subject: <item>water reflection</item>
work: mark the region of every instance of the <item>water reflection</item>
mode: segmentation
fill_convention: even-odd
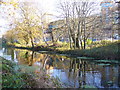
[[[45,71],[52,76],[57,77],[59,78],[62,83],[64,83],[65,86],[70,87],[82,88],[83,86],[87,86],[99,88],[106,88],[110,87],[112,88],[116,88],[120,87],[120,64],[118,63],[111,64],[111,62],[106,64],[102,62],[103,63],[97,63],[93,61],[84,60],[73,58],[71,58],[63,56],[56,55],[42,54],[35,52],[26,50],[22,50],[6,49],[5,48],[2,50],[3,56],[6,55],[8,56],[6,57],[11,57],[10,59],[16,62],[18,62],[18,64],[30,66],[37,66],[38,71],[39,73],[41,69],[47,70]]]

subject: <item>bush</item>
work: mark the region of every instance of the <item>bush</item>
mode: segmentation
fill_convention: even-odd
[[[22,73],[18,71],[14,70],[16,69],[14,68],[18,66],[14,63],[8,60],[6,60],[0,57],[0,58],[2,61],[2,88],[25,88],[33,86],[30,84],[32,82],[33,84],[33,80],[29,82],[30,81],[25,81],[31,79],[32,79],[29,74]],[[19,69],[20,71],[20,68]]]

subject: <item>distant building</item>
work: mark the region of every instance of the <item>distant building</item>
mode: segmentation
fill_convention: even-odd
[[[52,32],[53,25],[51,25],[52,19],[54,15],[53,14],[45,13],[43,18],[42,19],[43,24],[42,22],[43,26],[43,35],[44,33],[43,41],[47,42],[48,41],[53,41],[53,37]]]
[[[49,27],[51,28],[52,26],[52,31],[54,31],[53,35],[54,33],[54,39],[61,42],[69,42],[69,38],[67,29],[66,28],[65,20],[63,19],[61,20],[57,20],[50,23]]]
[[[103,0],[105,1],[101,2],[101,9],[102,7],[101,11],[103,18],[103,19],[105,23],[109,23],[110,21],[110,19],[109,14],[110,16],[112,12],[113,2],[112,0]]]
[[[119,16],[118,11],[118,7],[116,3],[112,0],[103,0],[101,3],[101,11],[102,21],[101,19],[102,23],[102,28],[106,39],[107,38],[113,38],[113,35],[118,33],[118,27],[119,17],[118,19]]]

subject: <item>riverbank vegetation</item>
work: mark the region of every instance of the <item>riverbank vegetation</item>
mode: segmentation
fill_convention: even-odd
[[[26,72],[22,72],[21,69],[22,69],[21,67],[23,66],[18,65],[14,62],[7,60],[1,57],[0,58],[0,59],[2,63],[0,67],[2,70],[2,88],[49,88],[58,87],[62,87],[58,80],[54,78],[49,78],[51,77],[41,70],[41,74],[40,72],[39,74],[31,71],[31,73]]]
[[[13,45],[7,45],[14,48],[25,49],[36,51],[49,51],[46,53],[59,54],[63,54],[71,56],[82,57],[94,57],[96,59],[103,59],[114,60],[118,60],[120,59],[119,55],[120,41],[111,42],[109,41],[102,41],[100,42],[95,42],[90,45],[88,45],[87,49],[83,50],[85,49],[82,50],[78,49],[71,49],[69,48],[67,43],[62,44],[64,45],[60,44],[62,45],[59,44],[55,46],[49,47],[42,46],[38,46],[34,47],[35,48],[22,46],[21,47]]]
[[[69,50],[65,51],[65,53],[69,53],[74,54],[77,56],[81,56],[85,57],[83,56],[89,57],[93,57],[97,59],[102,59],[115,60],[119,60],[120,59],[119,54],[120,53],[119,50],[120,46],[119,48],[120,44],[120,42],[113,42],[115,43],[111,43],[100,46],[100,45],[96,47],[90,48],[92,49],[80,50],[75,49],[77,50]]]

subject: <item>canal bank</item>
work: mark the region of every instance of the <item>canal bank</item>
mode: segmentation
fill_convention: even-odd
[[[48,47],[38,46],[33,48],[29,47],[20,47],[11,45],[7,45],[7,47],[9,47],[21,49],[25,49],[35,51],[42,53],[57,54],[63,54],[67,56],[76,57],[94,57],[94,59],[100,59],[115,60],[120,60],[120,55],[119,57],[120,51],[120,43],[119,41],[117,42],[111,43],[107,45],[97,47],[89,49],[82,50],[78,49],[72,50],[63,50],[57,49],[53,47],[51,48],[52,47]]]

